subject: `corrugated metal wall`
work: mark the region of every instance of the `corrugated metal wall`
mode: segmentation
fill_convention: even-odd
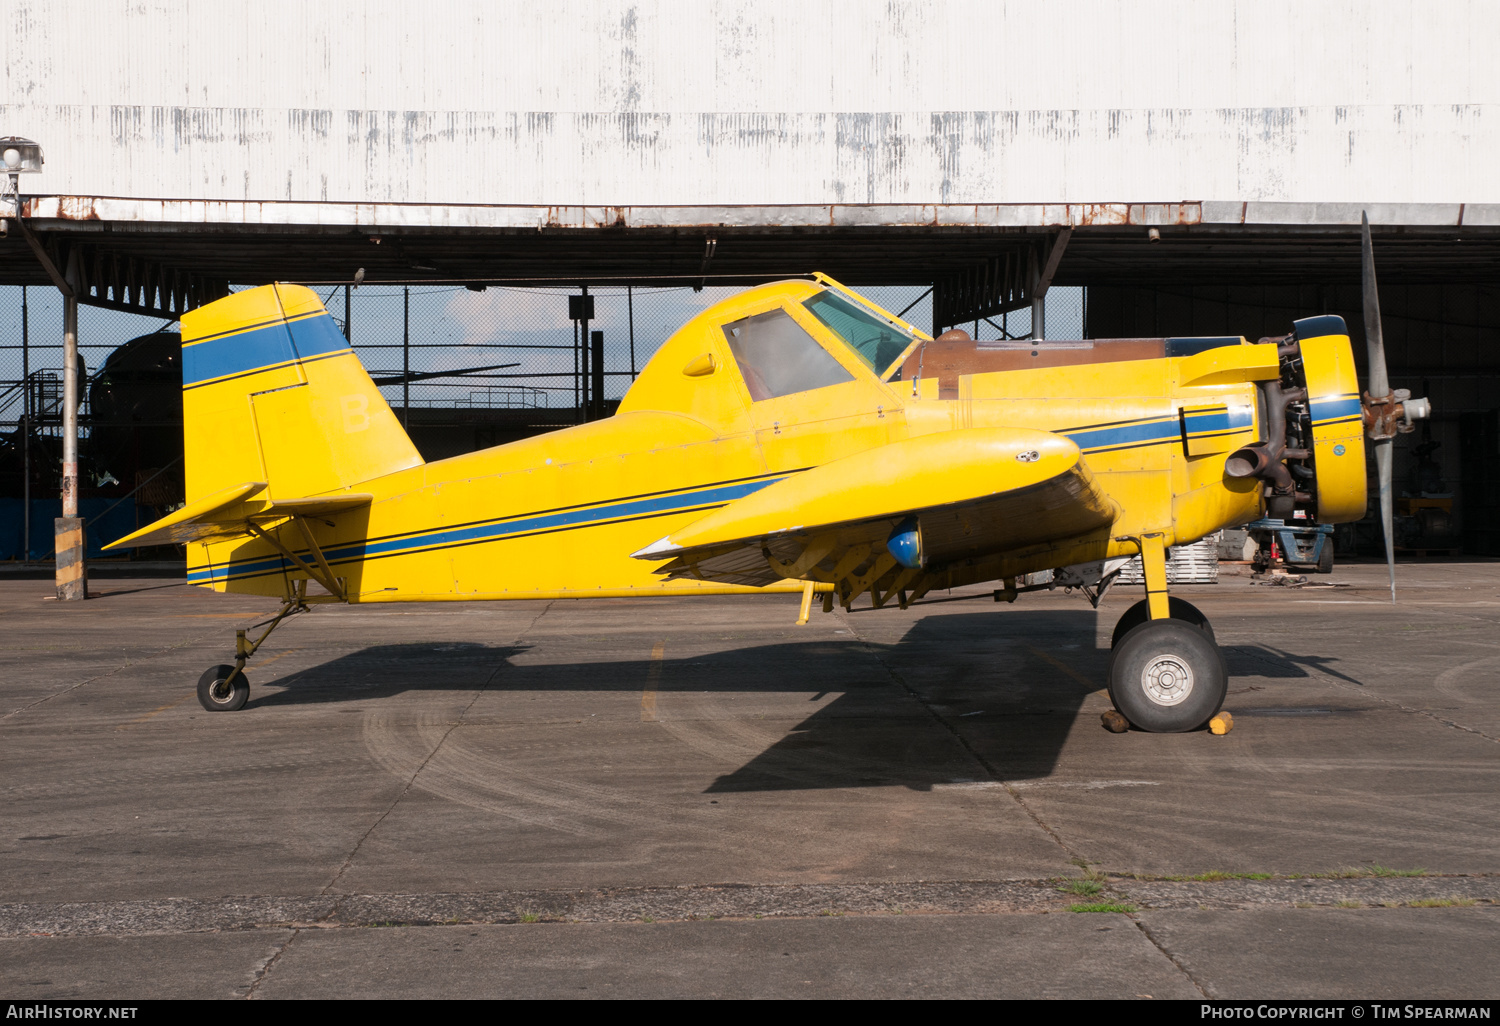
[[[1026,3],[835,0],[508,4],[477,2],[33,2],[11,3],[0,18],[5,56],[0,131],[41,141],[49,162],[29,193],[217,200],[525,204],[997,203],[1219,200],[1500,203],[1500,74],[1492,50],[1500,34],[1500,7],[1489,0],[1432,4],[1418,0]]]

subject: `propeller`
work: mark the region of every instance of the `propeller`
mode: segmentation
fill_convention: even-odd
[[[1362,212],[1361,245],[1363,309],[1368,361],[1368,386],[1363,398],[1365,431],[1375,448],[1382,522],[1392,601],[1395,602],[1394,538],[1393,531],[1393,460],[1392,441],[1397,433],[1409,433],[1415,428],[1414,421],[1430,417],[1430,404],[1426,398],[1412,399],[1407,389],[1391,391],[1385,355],[1372,243],[1367,212]]]

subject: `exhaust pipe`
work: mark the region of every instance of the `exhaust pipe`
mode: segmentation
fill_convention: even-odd
[[[1306,401],[1307,393],[1303,387],[1283,389],[1279,381],[1264,382],[1262,388],[1266,399],[1267,441],[1243,447],[1230,455],[1226,461],[1225,472],[1232,478],[1259,478],[1267,483],[1266,496],[1267,516],[1285,521],[1291,519],[1299,499],[1306,500],[1308,496],[1298,493],[1291,472],[1283,460],[1290,458],[1306,459],[1309,454],[1304,450],[1288,450],[1286,444],[1286,411],[1289,404]],[[1277,348],[1286,359],[1294,353],[1281,351],[1296,349],[1294,344]]]

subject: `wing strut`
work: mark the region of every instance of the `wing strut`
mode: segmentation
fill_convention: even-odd
[[[331,594],[341,601],[347,601],[344,587],[333,574],[311,531],[300,516],[291,516],[291,520],[295,522],[317,563],[316,568],[283,545],[278,539],[261,528],[252,521],[246,522],[250,532],[273,547],[283,556],[321,585]]]

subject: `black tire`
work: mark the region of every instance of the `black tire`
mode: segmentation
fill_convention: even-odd
[[[1323,543],[1315,569],[1316,574],[1332,574],[1334,566],[1334,541],[1332,535],[1328,535],[1323,539]]]
[[[222,664],[211,668],[200,677],[197,687],[198,698],[203,708],[209,711],[237,711],[245,706],[249,694],[249,683],[243,672],[239,673],[227,689],[223,686],[235,668],[231,665]]]
[[[1192,604],[1180,598],[1169,596],[1168,600],[1170,617],[1190,624],[1206,632],[1210,640],[1216,642],[1213,630],[1206,616]],[[1112,636],[1111,648],[1117,647],[1121,639],[1132,629],[1149,619],[1149,607],[1148,600],[1141,600],[1125,612],[1117,623]]]
[[[1208,633],[1183,621],[1169,619],[1143,622],[1127,633],[1111,653],[1108,672],[1109,694],[1116,708],[1137,728],[1151,732],[1183,732],[1199,729],[1220,710],[1227,692],[1227,674],[1221,654]]]

